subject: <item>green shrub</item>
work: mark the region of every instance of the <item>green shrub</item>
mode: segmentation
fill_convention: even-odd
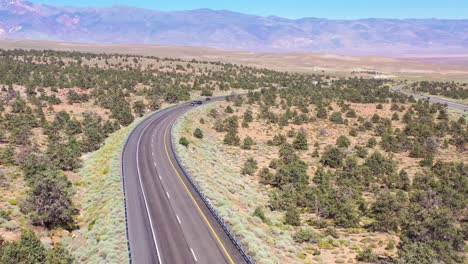
[[[370,263],[376,263],[378,260],[378,256],[373,252],[371,248],[365,248],[365,249],[359,252],[356,258],[359,261]]]
[[[202,139],[203,137],[203,133],[201,129],[200,128],[196,128],[193,133],[194,137],[199,138],[197,139]]]
[[[8,242],[1,245],[0,250],[0,263],[8,264],[27,263],[45,263],[47,251],[37,236],[30,230],[24,230],[22,232],[20,240],[15,242]]]
[[[326,238],[322,238],[317,244],[319,248],[326,249],[333,249],[335,247],[339,246],[339,243],[336,241],[331,237],[324,237]]]
[[[184,145],[182,146],[188,147],[189,143],[188,139],[185,137],[180,137],[179,142],[179,144]]]
[[[55,247],[49,250],[47,255],[46,258],[46,264],[71,264],[75,263],[73,256],[60,245],[56,245]]]
[[[331,114],[329,120],[334,123],[337,124],[343,124],[344,122],[344,120],[343,120],[341,112],[335,112]]]
[[[356,155],[360,158],[366,158],[368,154],[368,152],[367,148],[360,146],[356,145],[355,148]]]
[[[310,224],[313,226],[319,229],[327,228],[329,226],[329,222],[323,219],[319,219],[314,221]]]
[[[243,143],[241,146],[242,149],[250,150],[255,143],[253,139],[249,136],[248,136],[244,138]]]
[[[0,218],[6,220],[6,221],[10,221],[11,219],[10,215],[11,213],[10,211],[6,211],[2,209],[0,209]]]
[[[377,140],[373,137],[369,138],[369,139],[366,146],[369,148],[374,148],[376,146],[377,142]]]
[[[293,147],[297,150],[307,150],[308,148],[307,136],[305,132],[301,131],[296,134],[296,137],[293,142]]]
[[[213,96],[213,90],[209,89],[203,89],[201,93],[201,96]]]
[[[51,141],[48,146],[46,153],[47,156],[54,165],[55,167],[65,171],[70,171],[79,168],[81,165],[81,148],[76,139],[71,135],[67,143],[63,144],[59,142]]]
[[[28,214],[33,223],[50,228],[59,226],[68,229],[73,228],[74,221],[73,216],[77,214],[77,210],[74,206],[71,200],[74,191],[71,183],[65,175],[61,172],[49,170],[33,176],[28,182],[30,189],[21,205],[21,211]]]
[[[260,182],[263,184],[267,184],[271,185],[274,184],[274,174],[269,170],[270,169],[265,167],[261,169],[258,174],[260,178]]]
[[[256,161],[252,158],[248,158],[245,162],[241,171],[242,174],[246,175],[246,174],[250,175],[254,175],[256,170],[258,169],[257,161]]]
[[[452,260],[446,262],[441,260],[441,255],[448,254],[445,252],[439,252],[426,243],[418,242],[412,243],[405,243],[399,248],[398,253],[398,257],[396,263],[400,264],[413,263],[422,264],[445,263],[465,263],[462,261],[456,262]]]
[[[285,136],[281,134],[278,134],[273,136],[273,139],[267,141],[267,145],[272,146],[280,146],[286,143],[286,139],[287,140]]]
[[[331,227],[332,226],[328,226],[324,231],[324,235],[326,236],[330,236],[334,238],[338,238],[339,237],[338,233],[335,228]]]
[[[394,249],[395,249],[395,241],[393,240],[389,240],[385,248],[386,250],[390,250],[390,251]]]
[[[59,244],[48,250],[44,246],[37,236],[30,230],[23,230],[20,239],[14,242],[8,242],[0,244],[0,263],[6,264],[31,263],[60,264],[70,264],[74,263],[74,257]]]
[[[233,108],[229,105],[225,108],[225,112],[228,113],[234,113],[234,112]]]
[[[328,166],[332,168],[337,168],[343,165],[344,154],[339,148],[333,147],[328,146],[324,153],[322,155],[320,162],[324,165]]]
[[[310,155],[313,157],[318,158],[319,157],[319,153],[318,148],[315,148],[312,154]]]
[[[3,165],[9,165],[13,164],[15,154],[13,145],[9,145],[3,148],[0,148],[0,164]]]
[[[243,122],[247,123],[247,124],[253,121],[253,113],[249,108],[248,111],[247,109],[245,113],[244,111],[243,118]]]
[[[298,226],[301,224],[300,213],[298,209],[296,208],[290,208],[286,211],[285,218],[285,224],[293,225],[294,226]]]
[[[137,116],[142,117],[144,114],[146,110],[146,106],[143,101],[135,101],[133,105],[133,110]]]
[[[293,238],[295,242],[299,243],[303,243],[305,242],[314,244],[319,242],[321,237],[320,235],[311,229],[309,228],[302,228],[297,231],[297,232],[293,234]]]
[[[223,141],[224,144],[232,146],[239,146],[240,144],[240,138],[235,131],[231,131],[227,133],[224,138]]]
[[[316,113],[317,118],[319,118],[323,119],[327,118],[327,111],[324,107],[321,107],[317,108],[317,115]]]
[[[350,109],[346,114],[346,117],[351,118],[356,118],[357,116],[357,115],[354,109]]]
[[[215,109],[211,109],[208,114],[208,116],[212,117],[213,118],[217,118],[219,115],[218,111]]]
[[[8,203],[12,205],[17,205],[17,203],[18,203],[16,199],[12,198],[8,198],[10,199],[7,199]]]
[[[261,218],[262,222],[266,222],[266,220],[267,220],[264,212],[262,208],[263,207],[257,207],[254,212],[253,215],[255,217]]]
[[[371,122],[374,123],[378,123],[381,119],[379,115],[378,114],[374,114],[371,119]]]
[[[343,136],[340,136],[337,140],[336,145],[341,148],[347,148],[349,147],[351,143],[349,139],[347,137],[342,135]]]

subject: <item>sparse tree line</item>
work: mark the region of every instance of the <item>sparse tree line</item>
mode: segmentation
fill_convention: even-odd
[[[421,81],[413,83],[410,87],[413,92],[420,93],[427,93],[431,95],[442,96],[450,98],[464,100],[468,98],[468,84],[464,83],[464,84],[453,82],[439,82]]]
[[[271,160],[268,167],[259,168],[255,158],[248,158],[240,170],[242,174],[257,175],[261,183],[272,187],[269,204],[271,210],[285,211],[285,223],[295,226],[303,226],[302,213],[314,214],[321,220],[308,224],[320,229],[325,228],[324,233],[319,234],[308,228],[300,228],[294,236],[298,243],[317,243],[320,236],[334,233],[331,223],[336,227],[349,228],[363,227],[371,232],[385,232],[399,234],[401,241],[398,246],[398,258],[391,260],[396,263],[464,263],[463,253],[468,233],[465,216],[468,188],[468,167],[464,163],[436,161],[438,150],[451,146],[461,153],[465,153],[468,140],[468,132],[465,118],[450,120],[445,106],[415,100],[390,91],[383,81],[352,78],[333,80],[327,84],[319,80],[315,86],[299,78],[289,90],[265,89],[259,92],[251,92],[245,97],[228,97],[230,104],[222,111],[213,108],[209,113],[215,130],[224,134],[223,143],[230,146],[238,146],[248,151],[257,143],[250,137],[240,138],[238,131],[241,126],[247,128],[254,119],[286,129],[289,124],[300,125],[326,118],[333,123],[350,127],[349,135],[340,135],[335,144],[322,147],[316,142],[308,142],[306,130],[289,130],[284,134],[276,134],[264,144],[278,147],[278,158]],[[419,159],[423,173],[418,173],[411,182],[406,170],[398,170],[392,154],[408,152],[410,157]],[[358,116],[355,110],[351,108],[350,103],[377,103],[376,113],[368,119]],[[312,157],[317,158],[319,168],[313,173],[308,164],[300,159],[301,153],[309,152]],[[358,261],[379,262],[378,258],[370,248],[358,253]],[[351,147],[350,138],[364,133],[371,133],[371,137],[366,144]],[[383,118],[378,114],[384,103],[391,104],[392,119]],[[253,214],[268,224],[268,216],[260,207]],[[363,198],[364,192],[374,193],[375,201],[369,202]],[[401,121],[404,125],[403,129],[395,128],[391,123]],[[235,108],[244,105],[248,107],[243,113]],[[259,111],[258,115],[253,116],[251,107],[256,107]],[[363,218],[373,219],[368,223],[362,224]],[[338,102],[338,109],[332,107],[332,101]],[[375,148],[377,144],[384,151],[385,155]],[[320,130],[321,136],[326,136],[327,130]],[[405,107],[406,103],[411,103],[411,107]]]

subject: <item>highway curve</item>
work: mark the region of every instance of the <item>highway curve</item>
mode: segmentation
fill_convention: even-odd
[[[412,93],[406,91],[402,89],[403,85],[397,85],[390,88],[394,91],[408,96],[412,96],[416,99],[424,99],[434,103],[446,104],[447,106],[458,109],[464,111],[468,111],[468,106],[463,104],[459,103],[429,96],[425,96]]]
[[[176,161],[171,150],[170,139],[171,127],[179,116],[193,107],[186,103],[162,110],[152,115],[140,123],[130,135],[122,153],[122,169],[126,202],[129,245],[132,263],[166,263],[170,264],[203,263],[245,263],[242,256],[188,181]]]

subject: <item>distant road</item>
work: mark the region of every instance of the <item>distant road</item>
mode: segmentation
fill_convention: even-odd
[[[187,179],[178,165],[171,149],[171,127],[182,114],[194,107],[186,103],[170,107],[154,114],[143,121],[137,126],[128,138],[127,143],[122,154],[122,166],[126,195],[128,232],[132,262],[137,264],[154,263],[172,264],[201,263],[245,263],[244,259]]]
[[[399,85],[391,87],[392,90],[408,96],[412,96],[416,99],[425,99],[431,101],[429,102],[444,104],[448,105],[450,107],[465,111],[468,111],[468,105],[466,105],[459,103],[454,102],[438,98],[436,98],[429,96],[425,96],[412,93],[402,90],[403,85]]]

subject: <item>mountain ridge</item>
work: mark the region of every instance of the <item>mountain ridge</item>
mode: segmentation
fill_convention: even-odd
[[[432,54],[436,53],[453,54],[468,54],[468,20],[426,19],[389,19],[371,18],[355,20],[337,20],[311,17],[292,19],[275,16],[260,16],[244,14],[227,10],[214,10],[206,8],[184,11],[163,11],[124,6],[94,7],[66,7],[37,4],[20,0],[0,0],[0,38],[87,42],[92,43],[143,44],[203,46],[225,49],[270,52],[327,52],[356,55],[376,55],[397,56],[403,54]]]

